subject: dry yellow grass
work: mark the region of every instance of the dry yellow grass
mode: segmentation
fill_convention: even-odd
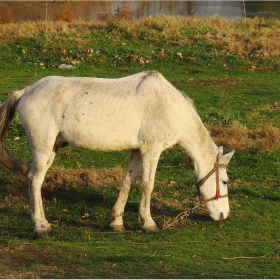
[[[257,148],[266,151],[272,152],[280,149],[280,129],[276,127],[269,125],[259,129],[250,129],[241,126],[237,124],[233,124],[232,126],[228,127],[214,127],[210,128],[211,134],[214,141],[217,145],[222,145],[228,148],[241,151],[247,150],[251,148]]]
[[[45,21],[12,23],[0,25],[0,43],[5,44],[13,41],[19,38],[31,38],[43,34],[47,36],[55,34],[56,38],[60,37],[65,39],[65,35],[70,35],[75,34],[75,36],[84,38],[92,32],[105,31],[111,24],[115,24],[115,28],[110,35],[117,38],[124,32],[134,40],[138,40],[140,35],[144,33],[153,38],[165,39],[177,37],[177,44],[186,45],[192,44],[198,39],[203,39],[206,43],[210,43],[219,45],[218,53],[238,55],[245,57],[270,58],[280,55],[280,20],[274,19],[266,19],[256,17],[252,19],[248,18],[237,21],[233,19],[217,18],[218,17],[201,18],[196,16],[187,18],[179,16],[175,17],[171,16],[159,16],[154,18],[150,17],[146,18],[141,18],[132,22],[127,20],[87,21],[75,21],[68,23],[64,21],[46,22]],[[189,35],[186,30],[190,30]]]
[[[63,188],[67,189],[70,182],[72,188],[81,187],[81,186],[85,187],[94,185],[98,187],[115,186],[120,186],[124,175],[124,170],[121,166],[117,166],[112,168],[108,168],[85,170],[78,170],[58,168],[53,169],[48,171],[45,179],[45,183],[50,189]]]

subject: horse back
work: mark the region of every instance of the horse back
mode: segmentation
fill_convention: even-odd
[[[182,95],[157,72],[153,71],[148,71],[118,79],[113,79],[78,77],[68,77],[50,76],[42,79],[25,89],[26,93],[19,102],[18,109],[25,128],[29,134],[54,135],[62,141],[69,143],[77,147],[99,150],[117,150],[139,148],[143,143],[154,142],[165,142],[164,146],[177,141],[173,138],[178,134],[178,107],[181,103]]]

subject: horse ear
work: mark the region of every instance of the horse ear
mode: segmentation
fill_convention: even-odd
[[[220,163],[227,165],[232,157],[234,153],[234,150],[230,152],[227,154],[223,155],[218,159],[220,159]]]
[[[223,155],[223,146],[219,146],[221,147],[218,147],[218,151],[219,155]]]

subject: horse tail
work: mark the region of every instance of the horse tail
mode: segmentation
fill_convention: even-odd
[[[18,91],[14,92],[12,96],[3,103],[0,107],[0,164],[7,168],[18,172],[27,173],[28,171],[28,167],[23,163],[19,160],[10,155],[8,151],[4,146],[3,141],[10,123],[16,112],[17,106],[17,105],[19,101],[25,93],[25,90],[20,90],[22,91]]]

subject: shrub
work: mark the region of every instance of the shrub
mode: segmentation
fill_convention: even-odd
[[[71,7],[69,3],[66,3],[63,8],[61,12],[61,13],[55,15],[56,20],[63,21],[65,21],[69,23],[73,22],[76,16],[74,12],[71,9]]]
[[[135,13],[133,10],[125,0],[119,7],[118,5],[115,11],[115,14],[108,13],[104,12],[98,13],[97,16],[98,20],[110,21],[113,20],[126,20],[131,21],[134,19]]]

